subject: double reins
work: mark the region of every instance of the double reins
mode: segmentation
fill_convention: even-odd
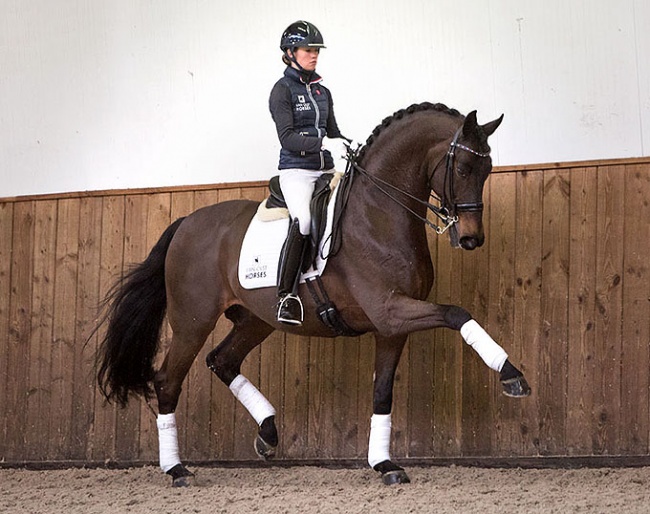
[[[380,178],[374,176],[357,163],[360,146],[353,150],[350,145],[346,145],[347,150],[346,155],[347,165],[345,175],[352,179],[353,171],[357,171],[365,177],[380,191],[393,201],[431,228],[439,235],[444,234],[453,224],[458,222],[458,213],[462,212],[483,210],[483,205],[482,201],[459,203],[453,202],[454,194],[454,173],[456,149],[467,151],[479,157],[488,157],[490,152],[481,153],[457,142],[462,129],[462,125],[456,132],[450,144],[447,152],[441,158],[433,169],[427,183],[430,185],[434,174],[442,162],[446,158],[443,192],[442,198],[437,197],[431,189],[429,199],[435,200],[439,205],[421,199]],[[398,193],[423,206],[440,220],[440,225],[432,222],[425,216],[420,215],[394,195],[393,192]],[[446,206],[451,205],[451,210]]]

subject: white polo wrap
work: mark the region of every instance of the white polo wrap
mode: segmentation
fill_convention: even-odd
[[[391,431],[392,427],[391,414],[385,415],[373,414],[371,418],[371,425],[368,450],[368,462],[371,468],[383,461],[390,460],[390,456],[389,452],[390,446]]]
[[[159,442],[159,458],[160,466],[163,472],[167,472],[176,465],[181,463],[179,455],[177,428],[175,417],[175,413],[169,414],[158,414],[157,419],[157,423]]]
[[[465,341],[473,348],[490,368],[496,371],[500,371],[508,357],[507,353],[489,335],[480,325],[476,320],[471,319],[460,328],[460,332]]]
[[[259,426],[268,416],[273,416],[277,413],[271,404],[263,395],[247,378],[240,374],[232,381],[229,387],[234,395],[248,411]]]

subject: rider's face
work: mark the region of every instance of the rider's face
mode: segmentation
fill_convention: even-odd
[[[316,67],[319,55],[319,48],[305,47],[298,47],[294,52],[294,56],[299,65],[304,69],[308,71],[314,71]]]

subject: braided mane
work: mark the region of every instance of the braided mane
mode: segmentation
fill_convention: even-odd
[[[391,125],[396,120],[400,120],[406,116],[418,112],[432,110],[450,115],[456,117],[462,116],[458,110],[448,107],[441,103],[436,103],[424,102],[419,104],[413,104],[405,109],[398,110],[393,114],[385,118],[372,132],[366,141],[365,145],[359,150],[358,158],[359,160],[363,158],[367,150],[373,143],[382,131]]]

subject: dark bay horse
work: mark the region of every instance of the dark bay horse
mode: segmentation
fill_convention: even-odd
[[[458,330],[489,367],[499,372],[504,394],[513,397],[527,396],[531,391],[522,373],[510,363],[505,352],[462,307],[426,302],[435,277],[426,239],[427,209],[434,209],[450,233],[451,244],[470,251],[484,244],[482,190],[492,167],[488,140],[504,117],[479,126],[475,111],[465,116],[441,104],[422,103],[397,112],[379,124],[352,162],[346,186],[348,200],[340,224],[341,246],[330,258],[321,280],[347,326],[359,333],[373,332],[376,342],[375,377],[368,460],[386,484],[409,482],[407,474],[389,458],[393,378],[409,332],[441,327]],[[157,395],[161,469],[171,475],[173,486],[190,485],[192,474],[180,461],[174,415],[184,378],[222,313],[233,323],[229,335],[207,356],[207,365],[251,413],[260,427],[255,444],[259,456],[271,458],[278,443],[274,407],[239,371],[246,356],[276,329],[309,336],[330,337],[337,335],[316,316],[315,305],[302,284],[300,293],[305,302],[305,321],[301,327],[289,327],[276,323],[276,290],[272,287],[247,291],[240,285],[237,272],[240,246],[259,203],[237,199],[202,208],[169,226],[146,259],[118,281],[107,298],[107,330],[97,354],[98,382],[106,398],[124,406],[132,394]],[[160,370],[153,367],[165,314],[174,334]],[[428,201],[433,190],[442,205],[434,207]]]

